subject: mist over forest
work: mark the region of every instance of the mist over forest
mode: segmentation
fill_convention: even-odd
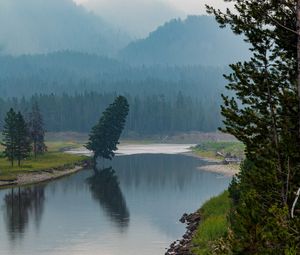
[[[109,56],[116,54],[119,50],[127,45],[130,40],[130,36],[126,33],[111,25],[106,22],[100,17],[69,0],[28,0],[24,1],[20,0],[0,0],[0,47],[2,54],[9,54],[16,55],[46,53],[64,50],[70,50]]]
[[[70,0],[54,0],[48,1],[30,0],[25,2],[17,0],[5,0],[0,3],[0,92],[1,97],[0,124],[6,111],[11,107],[25,111],[35,99],[38,102],[45,117],[46,129],[50,131],[73,131],[86,132],[99,115],[118,93],[129,97],[132,111],[129,116],[129,123],[126,128],[126,134],[165,134],[169,132],[214,131],[221,125],[221,119],[219,114],[220,94],[225,92],[225,82],[222,74],[229,72],[228,65],[238,59],[246,59],[249,55],[246,45],[240,37],[234,35],[227,29],[220,29],[212,17],[206,16],[189,16],[185,19],[175,18],[163,24],[144,38],[134,39],[132,35],[109,23],[101,17]],[[68,116],[68,110],[75,113]],[[188,117],[193,120],[188,121],[184,116]],[[227,50],[222,49],[226,43]]]

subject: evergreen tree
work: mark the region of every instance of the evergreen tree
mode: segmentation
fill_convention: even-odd
[[[16,156],[16,123],[17,115],[13,109],[11,108],[6,114],[4,126],[2,134],[3,136],[3,140],[2,145],[5,147],[4,154],[8,159],[11,163],[11,166],[15,165],[14,164],[14,160]]]
[[[97,125],[94,126],[90,134],[89,141],[86,146],[86,148],[94,152],[94,159],[96,160],[97,157],[102,157],[106,159],[111,159],[115,156],[114,151],[116,151],[120,136],[124,128],[126,120],[129,110],[129,106],[126,98],[122,96],[118,96],[115,100],[103,113]]]
[[[38,105],[35,101],[32,106],[32,110],[30,114],[29,115],[29,123],[28,123],[30,135],[33,145],[33,150],[35,158],[36,158],[37,154],[42,153],[44,153],[47,149],[47,148],[44,141],[45,139],[45,134],[43,118],[42,116]]]
[[[241,172],[233,182],[230,188],[230,193],[234,203],[230,217],[233,236],[231,240],[233,254],[300,254],[299,238],[300,234],[300,214],[293,218],[291,216],[292,207],[295,199],[295,192],[299,188],[300,178],[300,151],[298,135],[299,126],[298,117],[299,116],[297,78],[296,44],[297,38],[293,32],[296,26],[296,1],[278,1],[236,0],[234,13],[229,10],[225,13],[209,7],[208,11],[215,14],[218,22],[223,26],[229,24],[235,33],[244,34],[246,41],[250,43],[253,56],[249,61],[231,65],[233,73],[225,77],[229,82],[227,88],[235,93],[235,97],[223,96],[224,102],[222,113],[225,118],[225,126],[224,131],[232,134],[246,145],[246,159],[241,168]]]
[[[16,116],[15,127],[15,142],[16,146],[15,151],[15,155],[18,161],[18,166],[20,166],[22,160],[26,158],[30,155],[31,149],[31,144],[29,132],[27,125],[21,113],[19,111]]]

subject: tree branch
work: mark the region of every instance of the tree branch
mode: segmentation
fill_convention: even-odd
[[[291,217],[294,218],[294,213],[295,207],[297,203],[298,199],[300,195],[300,188],[299,188],[296,194],[296,197],[293,204],[291,212]]]

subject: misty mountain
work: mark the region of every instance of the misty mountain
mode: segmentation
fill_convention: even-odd
[[[166,23],[153,32],[146,38],[130,43],[127,47],[120,51],[119,58],[130,63],[140,65],[140,64],[151,65],[157,64],[178,65],[194,65],[223,66],[241,60],[246,59],[249,55],[247,44],[243,41],[241,37],[235,35],[228,28],[224,29],[219,28],[213,17],[207,16],[189,16],[186,20],[174,19]]]
[[[11,54],[16,55],[27,54],[46,53],[63,50],[72,50],[103,55],[112,55],[129,43],[129,36],[103,21],[100,17],[75,4],[72,0],[9,0],[0,0],[0,51],[3,54]]]
[[[124,31],[126,31],[135,38],[144,38],[152,31],[165,22],[176,17],[184,16],[184,13],[176,8],[170,1],[162,0],[99,0],[73,0],[83,4],[83,6],[89,10],[92,10],[106,21],[120,28]]]

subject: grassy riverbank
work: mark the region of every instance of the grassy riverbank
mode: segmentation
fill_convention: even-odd
[[[229,225],[227,218],[228,213],[230,209],[230,201],[228,195],[228,191],[227,191],[216,197],[212,198],[203,205],[200,210],[201,217],[201,221],[193,237],[192,242],[192,250],[193,254],[198,255],[204,255],[215,254],[215,249],[217,249],[221,239],[226,236],[228,231]]]
[[[22,161],[20,167],[18,166],[16,160],[13,168],[10,162],[6,158],[0,157],[0,181],[12,181],[17,179],[17,174],[23,174],[37,172],[57,168],[61,168],[63,169],[68,168],[72,168],[76,164],[88,158],[80,155],[74,155],[63,153],[63,150],[67,148],[75,148],[80,146],[80,144],[76,142],[70,142],[52,141],[47,143],[48,151],[42,155],[38,155],[36,159],[32,157]]]
[[[237,156],[239,158],[243,158],[244,156],[244,145],[241,143],[237,141],[206,141],[200,143],[196,146],[193,148],[193,152],[197,155],[201,157],[212,159],[220,160],[224,158],[216,154],[219,152],[223,154],[224,155],[228,154]]]

